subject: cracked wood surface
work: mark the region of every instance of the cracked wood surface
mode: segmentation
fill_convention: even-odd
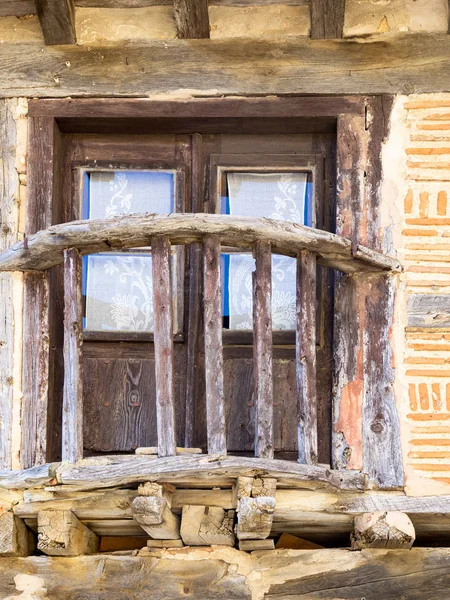
[[[199,600],[210,600],[211,596],[219,600],[297,600],[309,598],[360,600],[364,598],[407,598],[411,600],[433,600],[446,597],[450,582],[450,550],[446,548],[414,548],[410,550],[374,550],[354,551],[339,549],[309,550],[277,550],[248,554],[232,548],[184,548],[152,551],[151,555],[131,557],[127,556],[96,555],[77,558],[3,558],[0,562],[0,598],[14,597],[14,576],[21,575],[26,578],[35,593],[49,600],[77,600],[93,595],[98,600],[143,600],[184,599],[188,595]]]
[[[128,215],[105,219],[76,221],[55,225],[28,237],[26,243],[18,242],[0,255],[0,271],[23,270],[44,270],[62,263],[64,249],[75,246],[83,255],[99,252],[107,252],[150,245],[153,236],[165,236],[171,244],[187,244],[201,242],[206,235],[216,236],[223,245],[250,249],[255,242],[269,242],[274,253],[296,257],[298,252],[306,249],[316,253],[320,264],[349,273],[363,271],[401,270],[399,262],[395,259],[361,246],[355,245],[349,240],[328,232],[284,221],[262,218],[223,215],[178,213],[169,215],[144,213],[137,215]]]

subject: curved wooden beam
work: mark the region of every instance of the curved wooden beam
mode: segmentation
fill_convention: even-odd
[[[284,221],[262,218],[199,213],[193,214],[180,213],[167,215],[147,213],[121,216],[102,220],[85,220],[55,225],[39,232],[9,248],[0,255],[0,271],[45,270],[63,262],[63,250],[74,246],[84,255],[93,253],[117,251],[151,245],[151,236],[166,235],[172,244],[186,244],[202,242],[204,235],[218,236],[222,245],[250,249],[256,241],[270,243],[274,253],[295,257],[302,250],[309,250],[316,253],[320,264],[348,273],[367,271],[401,271],[401,266],[397,260],[361,246],[353,249],[349,240],[328,232]]]

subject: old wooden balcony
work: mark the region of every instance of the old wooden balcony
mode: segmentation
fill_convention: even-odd
[[[0,271],[45,271],[59,264],[64,263],[64,381],[62,459],[80,465],[60,473],[61,483],[84,482],[87,486],[114,485],[119,481],[146,481],[151,472],[167,481],[174,481],[189,475],[226,477],[259,472],[278,477],[322,480],[338,487],[364,488],[364,477],[361,473],[331,471],[329,467],[317,465],[316,335],[316,263],[347,273],[399,271],[400,267],[396,260],[361,246],[354,246],[349,240],[327,232],[291,223],[267,219],[211,214],[139,214],[100,220],[77,221],[53,226],[32,236],[8,249],[0,257]],[[158,457],[119,457],[97,470],[83,455],[82,255],[151,246],[155,323],[154,330]],[[174,369],[170,245],[202,244],[204,288],[203,307],[208,455],[177,455],[174,420]],[[226,425],[223,388],[223,363],[220,256],[222,246],[252,250],[256,263],[253,282],[253,368],[255,411],[255,458],[227,457]],[[298,464],[274,459],[272,357],[271,284],[271,252],[297,258],[296,293],[296,385],[298,444]]]

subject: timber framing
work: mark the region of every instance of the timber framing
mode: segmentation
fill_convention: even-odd
[[[271,41],[249,40],[191,40],[157,41],[143,45],[126,46],[126,61],[122,45],[92,47],[72,46],[56,47],[37,44],[2,44],[2,60],[0,66],[0,97],[25,96],[39,97],[90,96],[153,96],[184,92],[188,96],[327,94],[385,94],[450,91],[450,38],[445,34],[427,34],[422,33],[375,37],[364,41],[289,39]]]
[[[51,45],[76,44],[75,18],[75,9],[73,0],[36,0],[36,6],[46,45]]]

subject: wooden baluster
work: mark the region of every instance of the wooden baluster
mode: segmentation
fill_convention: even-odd
[[[296,319],[296,373],[298,424],[298,449],[299,453],[298,462],[305,464],[317,464],[318,449],[317,434],[317,406],[316,383],[316,255],[304,249],[298,254],[297,261]]]
[[[227,451],[225,411],[223,388],[223,360],[222,337],[222,303],[220,263],[220,240],[214,236],[205,236],[203,241],[204,273],[204,324],[205,358],[206,402],[207,412],[207,433],[208,453],[225,455]]]
[[[158,456],[171,456],[176,455],[174,402],[173,367],[173,325],[172,302],[171,257],[171,246],[167,236],[155,236],[151,238],[152,256],[152,265],[153,285],[154,325],[155,372],[156,384],[157,431],[158,439]]]
[[[253,251],[256,262],[256,270],[253,274],[253,328],[254,332],[253,349],[253,365],[254,395],[256,407],[255,440],[255,456],[263,458],[273,458],[274,452],[273,429],[273,386],[272,363],[272,282],[271,278],[272,264],[271,246],[269,242],[257,242],[253,245]]]
[[[62,455],[62,460],[74,463],[83,458],[83,372],[82,349],[82,257],[76,248],[64,249],[64,375],[63,408]]]

